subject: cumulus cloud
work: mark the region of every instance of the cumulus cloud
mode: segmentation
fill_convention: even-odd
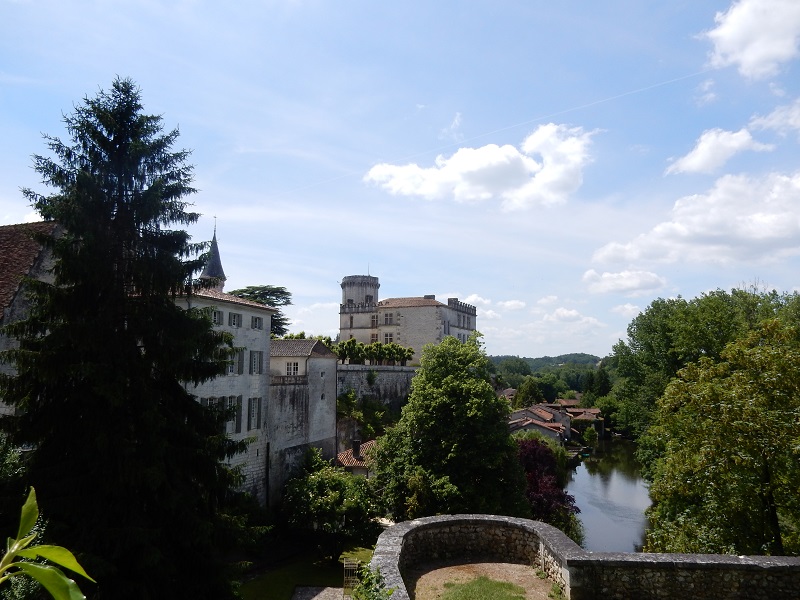
[[[720,68],[735,65],[741,75],[749,79],[758,79],[772,76],[778,73],[781,65],[800,55],[800,3],[796,0],[738,0],[725,12],[718,12],[715,17],[716,27],[702,35],[710,40],[713,46],[709,60],[713,67]]]
[[[758,262],[778,260],[785,257],[800,254],[800,173],[789,175],[774,173],[755,178],[744,175],[727,175],[718,179],[709,193],[687,196],[679,199],[673,207],[671,220],[660,223],[651,230],[626,243],[612,242],[594,252],[593,260],[603,263],[627,263],[645,261],[673,263],[678,261],[727,263],[733,261]]]
[[[526,303],[522,301],[518,300],[510,300],[506,301],[501,301],[497,303],[497,306],[507,310],[519,310],[525,307]]]
[[[463,301],[469,304],[477,306],[487,306],[491,304],[491,299],[485,299],[476,294],[472,294],[467,297]]]
[[[543,316],[542,321],[546,323],[556,323],[570,326],[574,328],[576,326],[602,326],[601,322],[596,318],[583,315],[578,310],[560,307],[552,312]]]
[[[478,309],[478,318],[488,320],[499,320],[503,317],[500,314],[493,310],[489,309]]]
[[[748,150],[757,151],[769,151],[775,148],[771,145],[759,143],[753,139],[749,131],[744,128],[737,132],[732,132],[719,129],[713,129],[703,132],[692,151],[685,156],[675,161],[667,168],[666,173],[711,173],[723,166],[731,157],[740,152]]]
[[[611,311],[624,317],[631,319],[637,316],[641,311],[640,307],[629,303],[620,305],[614,306]]]
[[[558,296],[553,295],[549,295],[541,298],[537,301],[537,304],[542,305],[552,304],[558,300]]]
[[[593,269],[584,273],[582,279],[587,285],[590,292],[595,293],[621,293],[631,295],[636,295],[657,290],[663,287],[666,283],[664,278],[652,272],[628,270],[614,273],[608,272],[599,273]]]
[[[583,168],[590,162],[589,148],[593,132],[588,132],[579,127],[551,124],[541,126],[526,138],[520,146],[490,144],[477,148],[460,148],[451,157],[438,156],[433,167],[423,167],[416,164],[394,165],[383,163],[375,166],[363,177],[366,182],[375,183],[394,195],[418,196],[428,200],[439,200],[451,198],[460,203],[475,203],[492,200],[500,201],[503,210],[517,210],[539,205],[547,206],[564,203],[583,183]]]
[[[768,115],[754,117],[750,122],[750,127],[757,129],[766,129],[773,130],[783,135],[796,131],[800,133],[800,97],[791,104],[778,107]]]

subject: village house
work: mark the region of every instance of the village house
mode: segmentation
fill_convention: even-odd
[[[340,322],[339,339],[343,341],[351,338],[366,345],[376,342],[397,344],[414,349],[414,357],[410,364],[419,365],[423,346],[429,343],[440,343],[445,336],[453,336],[463,342],[476,330],[476,307],[450,297],[446,304],[438,301],[433,294],[417,297],[391,298],[379,301],[378,292],[380,285],[377,277],[366,275],[345,276],[341,282],[342,298],[340,309]]]
[[[571,440],[571,418],[567,412],[551,405],[538,404],[512,411],[509,417],[509,428],[512,433],[519,431],[534,431],[562,443]]]
[[[376,444],[376,439],[361,443],[358,439],[352,441],[352,447],[338,454],[336,458],[336,465],[355,475],[361,475],[369,478],[372,474],[369,463],[369,457]]]

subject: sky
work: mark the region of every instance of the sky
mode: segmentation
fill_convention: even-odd
[[[797,0],[562,0],[420,1],[240,0],[228,3],[199,0],[0,0],[0,225],[39,220],[19,190],[51,191],[32,168],[32,154],[47,154],[42,134],[68,139],[62,116],[121,76],[139,85],[146,113],[162,115],[165,128],[181,131],[176,149],[191,149],[197,193],[190,198],[201,218],[189,229],[194,241],[211,240],[215,226],[228,290],[259,284],[283,285],[293,294],[290,331],[336,336],[343,276],[370,274],[380,279],[380,299],[435,294],[440,301],[454,296],[477,307],[477,326],[489,355],[554,356],[575,351],[607,356],[634,317],[656,298],[695,297],[710,290],[753,286],[787,292],[800,289],[800,4]]]

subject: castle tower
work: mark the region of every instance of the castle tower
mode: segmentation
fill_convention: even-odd
[[[379,283],[378,278],[367,275],[355,275],[344,277],[341,283],[342,293],[342,302],[340,306],[340,340],[354,338],[361,343],[368,344],[377,339],[378,325],[377,308]]]
[[[378,290],[380,286],[378,278],[367,275],[353,275],[344,277],[341,283],[342,293],[342,305],[373,305],[378,303]]]
[[[221,262],[216,235],[216,227],[215,227],[210,249],[209,258],[200,276],[201,279],[206,280],[212,279],[216,282],[213,288],[217,291],[222,292],[223,291],[226,278]]]

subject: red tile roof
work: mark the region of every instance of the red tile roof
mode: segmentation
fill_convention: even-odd
[[[234,304],[260,309],[274,313],[278,312],[277,309],[255,302],[209,288],[203,288],[195,291],[196,296],[214,300],[219,300]]]
[[[376,439],[361,443],[360,449],[360,453],[358,457],[353,456],[352,448],[338,454],[336,460],[337,466],[348,467],[355,467],[368,468],[365,460],[371,452],[375,445]]]
[[[35,223],[20,224],[0,226],[0,318],[2,318],[2,313],[11,303],[19,288],[20,283],[23,277],[29,274],[41,252],[41,245],[31,237],[34,233],[45,234],[52,234],[56,226],[55,222],[39,222]]]

